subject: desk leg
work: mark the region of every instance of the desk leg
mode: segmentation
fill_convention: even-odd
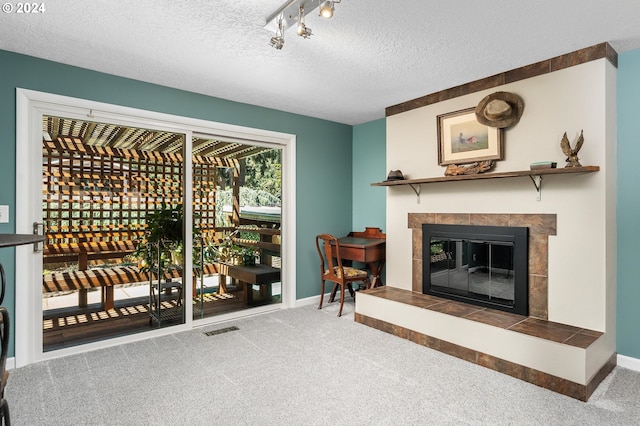
[[[367,264],[369,268],[372,273],[373,278],[371,281],[371,288],[373,288],[384,285],[381,279],[381,272],[384,265],[384,260],[379,262],[371,262]]]

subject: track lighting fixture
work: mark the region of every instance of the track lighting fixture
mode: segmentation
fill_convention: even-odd
[[[297,34],[302,37],[306,39],[310,37],[312,33],[312,31],[310,28],[306,27],[304,17],[304,6],[300,5],[299,11],[298,20]]]
[[[331,1],[326,0],[320,7],[320,10],[319,15],[324,18],[328,19],[332,18],[334,13],[335,7],[335,3],[340,3],[341,0]]]
[[[276,32],[275,36],[271,37],[270,41],[270,45],[276,49],[279,50],[283,48],[284,44],[284,33],[282,21],[282,17],[278,21],[278,28]]]
[[[322,0],[289,0],[268,17],[264,27],[276,32],[274,36],[270,38],[270,45],[278,50],[282,49],[284,42],[284,31],[290,27],[295,25],[297,30],[297,34],[305,39],[311,37],[313,31],[305,24],[305,16],[317,8],[319,8],[319,15],[326,18],[332,18],[336,3],[340,3],[341,0],[328,1]]]

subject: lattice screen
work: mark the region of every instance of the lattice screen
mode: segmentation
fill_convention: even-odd
[[[144,219],[147,214],[158,208],[164,203],[174,207],[182,203],[183,185],[183,159],[181,154],[168,154],[157,152],[85,145],[79,138],[58,138],[53,141],[43,141],[43,219],[45,224],[46,244],[69,244],[81,242],[103,242],[135,240],[141,236],[145,228]],[[193,156],[193,211],[204,234],[215,231],[215,209],[216,171],[218,167],[238,168],[238,161],[209,157]]]

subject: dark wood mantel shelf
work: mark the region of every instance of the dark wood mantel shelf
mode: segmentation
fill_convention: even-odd
[[[419,201],[421,184],[425,184],[445,182],[488,179],[508,178],[519,177],[530,177],[536,188],[538,201],[540,200],[542,180],[542,176],[547,175],[554,175],[576,173],[588,173],[600,171],[600,166],[583,166],[581,167],[549,168],[541,169],[517,171],[489,173],[481,174],[467,175],[447,176],[426,178],[410,179],[391,181],[375,182],[370,185],[375,186],[403,186],[408,185],[415,191]]]

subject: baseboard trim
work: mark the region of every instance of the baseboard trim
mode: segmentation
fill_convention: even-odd
[[[316,295],[318,296],[314,296],[302,299],[297,299],[295,303],[295,307],[299,307],[313,305],[318,305],[320,301],[320,295]],[[326,293],[324,297],[327,301],[329,296],[330,298],[330,293]]]
[[[9,370],[14,369],[15,367],[15,357],[8,357],[6,361],[6,369]]]
[[[621,367],[636,371],[640,371],[640,359],[635,358],[622,355],[618,354],[617,357],[617,365]]]

